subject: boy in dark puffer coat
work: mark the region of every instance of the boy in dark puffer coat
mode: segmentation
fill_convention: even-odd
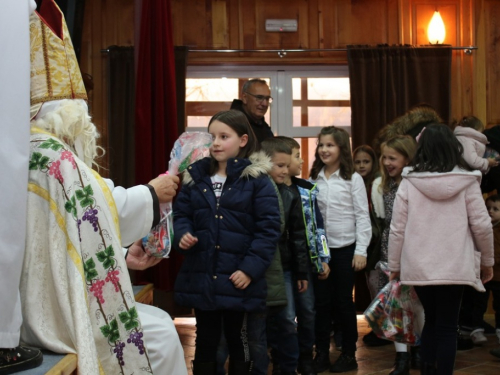
[[[288,176],[288,167],[290,166],[292,150],[282,139],[270,138],[261,143],[261,147],[272,160],[273,166],[269,174],[278,187],[283,204],[285,223],[285,231],[280,238],[279,247],[288,303],[286,307],[268,316],[268,342],[272,349],[273,361],[273,371],[277,372],[278,366],[281,375],[295,374],[297,369],[299,357],[299,344],[295,319],[296,315],[295,306],[295,294],[307,291],[309,266],[304,220],[303,221],[301,199],[297,189],[286,185],[285,180]]]

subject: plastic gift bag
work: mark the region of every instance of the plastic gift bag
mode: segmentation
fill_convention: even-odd
[[[410,345],[419,345],[421,334],[423,327],[423,308],[413,287],[406,285],[402,285],[400,280],[392,280],[381,290],[364,313],[364,315],[369,325],[378,337],[389,340]]]
[[[191,164],[200,159],[209,155],[209,149],[212,144],[212,137],[209,133],[203,132],[184,132],[176,141],[170,155],[169,168],[166,174],[180,174]],[[152,229],[149,234],[142,239],[143,246],[146,253],[151,256],[163,258],[168,258],[171,249],[171,245],[173,237],[173,216],[172,203],[160,204],[161,218],[159,224]]]

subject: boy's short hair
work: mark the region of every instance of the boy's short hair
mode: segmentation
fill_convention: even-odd
[[[276,153],[284,153],[288,155],[292,155],[292,148],[285,142],[283,140],[276,137],[268,138],[264,140],[261,144],[261,149],[272,159]]]
[[[495,202],[500,202],[500,195],[498,194],[490,196],[486,199],[485,203],[490,202],[492,202],[497,203]]]
[[[274,138],[281,140],[287,144],[292,150],[295,148],[300,149],[300,144],[293,138],[285,136],[277,136]]]

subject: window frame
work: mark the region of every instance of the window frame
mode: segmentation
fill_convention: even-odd
[[[254,77],[262,77],[269,78],[271,83],[270,87],[271,95],[274,99],[272,105],[270,114],[271,124],[271,128],[274,134],[284,135],[295,138],[309,138],[316,137],[323,126],[309,126],[293,127],[293,109],[292,78],[303,78],[305,72],[307,78],[322,78],[349,77],[347,65],[315,66],[283,66],[267,65],[265,66],[188,66],[187,69],[186,79],[193,78],[216,78],[225,77],[229,78]],[[206,127],[186,127],[185,131],[206,131]],[[188,114],[186,112],[186,124]]]

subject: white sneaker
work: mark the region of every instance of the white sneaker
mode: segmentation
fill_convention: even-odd
[[[479,345],[484,343],[487,342],[487,339],[484,334],[484,329],[480,328],[472,331],[470,335],[472,340],[475,345]]]
[[[497,328],[496,331],[496,335],[499,341],[500,344],[500,328]]]

